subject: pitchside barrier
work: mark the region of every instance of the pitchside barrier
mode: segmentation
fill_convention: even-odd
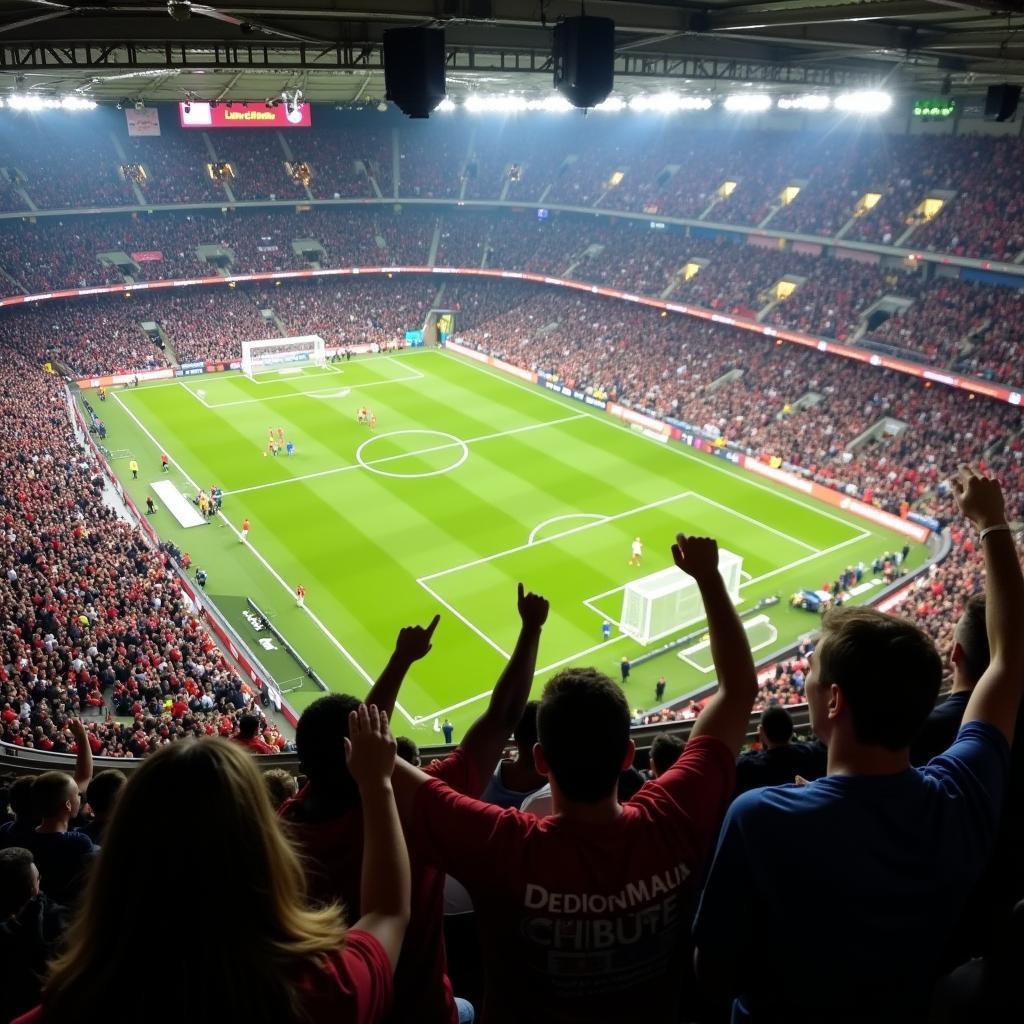
[[[267,698],[293,727],[298,721],[298,714],[284,699],[273,677],[265,670],[256,657],[214,605],[205,595],[201,596],[197,588],[176,562],[168,558],[165,564],[174,572],[180,586],[194,606],[205,616],[203,622],[252,684],[254,689]],[[89,432],[80,408],[70,389],[66,388],[66,400],[72,416],[73,423],[97,459],[105,476],[127,510],[132,521],[138,527],[145,542],[154,550],[159,550],[160,540],[147,518],[141,513],[112,470],[106,458]],[[118,763],[121,759],[108,759]]]

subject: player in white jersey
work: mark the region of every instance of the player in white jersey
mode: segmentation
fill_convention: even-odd
[[[629,563],[630,566],[636,566],[640,565],[642,554],[643,546],[639,537],[635,537],[631,546],[631,557]]]

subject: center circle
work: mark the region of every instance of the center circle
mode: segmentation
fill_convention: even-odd
[[[394,478],[422,478],[440,475],[455,470],[465,462],[469,453],[466,443],[452,434],[431,430],[400,430],[373,436],[360,444],[355,454],[357,463],[369,471],[382,476]],[[460,449],[459,458],[450,466],[422,472],[410,473],[393,472],[380,468],[380,464],[427,454],[431,452],[455,448]],[[376,460],[369,460],[364,457],[364,451],[375,442],[406,435],[420,435],[443,439],[445,441],[406,452],[402,452]]]

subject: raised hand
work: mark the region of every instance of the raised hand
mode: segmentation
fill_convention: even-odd
[[[83,722],[80,719],[75,718],[68,720],[67,727],[77,741],[81,742],[87,740],[87,731]]]
[[[389,729],[387,713],[372,705],[360,704],[358,709],[349,713],[349,737],[345,739],[346,760],[349,772],[360,788],[369,787],[390,780],[394,767],[396,755],[396,742]]]
[[[436,614],[426,628],[418,625],[404,627],[400,630],[395,647],[395,654],[406,661],[411,663],[424,657],[432,648],[432,637],[440,619],[440,614]]]
[[[699,582],[711,578],[717,574],[718,560],[718,550],[717,541],[711,538],[690,536],[679,533],[671,550],[675,565]]]
[[[523,584],[519,582],[517,604],[519,613],[524,627],[538,630],[545,624],[549,611],[549,601],[542,596],[532,592],[526,593]]]
[[[1003,495],[998,481],[994,478],[982,476],[969,465],[962,464],[957,475],[951,479],[951,486],[961,512],[980,529],[1005,523],[1006,517]]]

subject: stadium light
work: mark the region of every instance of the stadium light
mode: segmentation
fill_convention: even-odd
[[[527,101],[522,97],[511,95],[494,95],[488,96],[472,95],[465,100],[463,105],[466,110],[473,113],[497,112],[506,113],[518,112],[527,110]]]
[[[452,112],[456,110],[456,104],[450,98],[446,97],[438,105],[434,110],[441,112]]]
[[[891,108],[893,100],[891,94],[879,91],[864,90],[841,93],[834,100],[835,109],[848,113],[865,114],[879,114],[887,112]]]
[[[560,95],[555,94],[546,97],[540,100],[531,100],[527,102],[527,110],[538,110],[553,113],[564,113],[576,109],[567,99]]]
[[[782,110],[824,111],[830,108],[832,101],[827,95],[817,94],[804,95],[780,98],[777,102],[777,107]]]
[[[630,110],[641,112],[648,111],[662,113],[670,113],[679,111],[702,110],[711,109],[712,101],[706,97],[681,95],[669,92],[662,92],[654,94],[637,96],[632,98],[629,103]]]
[[[626,108],[627,104],[621,97],[611,96],[593,108],[595,111],[612,112],[619,112]]]
[[[772,98],[765,94],[735,94],[725,97],[724,106],[727,111],[743,113],[756,113],[768,111],[772,106]]]
[[[14,94],[7,97],[5,102],[0,99],[0,104],[17,111],[36,112],[47,110],[83,111],[95,109],[97,105],[94,101],[84,98],[75,96],[55,97],[46,97],[33,94]]]

